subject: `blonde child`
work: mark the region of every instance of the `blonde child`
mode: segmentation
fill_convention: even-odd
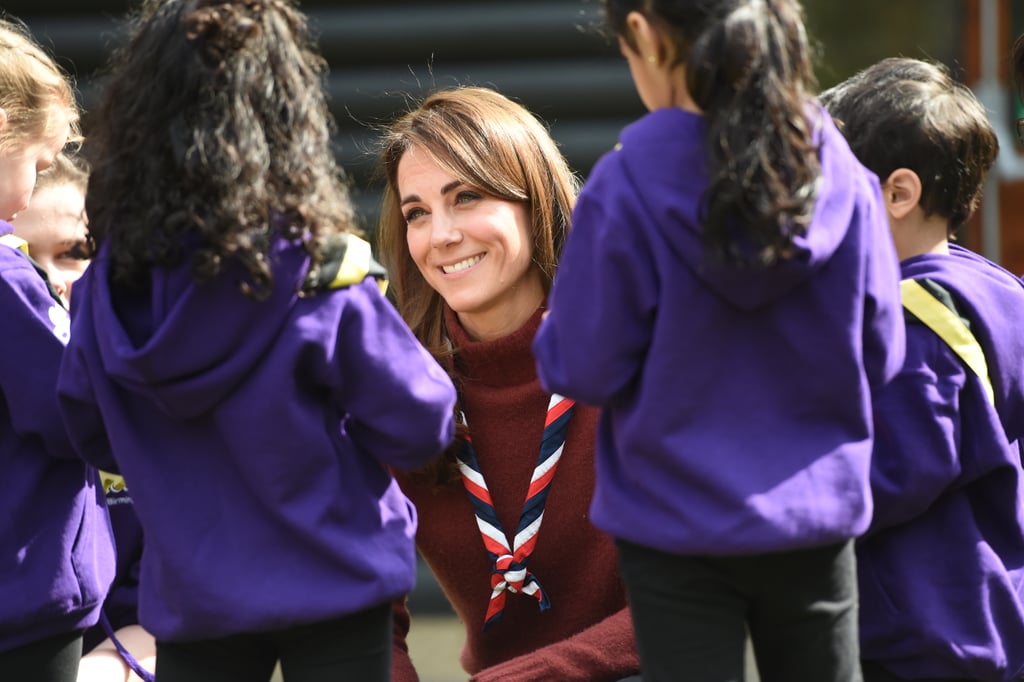
[[[83,641],[83,655],[77,682],[130,682],[152,677],[155,654],[155,641],[138,623],[137,607],[138,571],[142,548],[142,533],[123,477],[107,472],[100,472],[117,548],[116,574],[104,604],[102,622],[86,631]],[[13,221],[16,236],[26,242],[30,257],[51,288],[51,295],[65,306],[69,305],[72,286],[89,264],[90,249],[87,238],[84,202],[88,180],[86,164],[81,157],[58,154],[51,166],[39,175],[29,208],[21,211]]]
[[[8,483],[0,504],[0,518],[5,519],[0,534],[0,673],[6,679],[73,682],[77,674],[84,630],[97,623],[102,603],[114,573],[114,552],[110,525],[96,471],[76,458],[63,425],[56,394],[57,375],[69,329],[68,313],[27,256],[25,243],[14,236],[10,220],[29,207],[38,172],[45,170],[78,132],[78,110],[70,81],[20,24],[0,19],[0,318],[5,321],[0,366],[0,463]]]

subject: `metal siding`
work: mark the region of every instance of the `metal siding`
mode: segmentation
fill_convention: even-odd
[[[585,176],[600,154],[615,144],[619,130],[643,111],[618,48],[600,34],[597,0],[571,0],[468,2],[318,1],[301,3],[318,32],[320,47],[331,68],[328,83],[331,107],[338,126],[335,142],[338,158],[351,176],[364,225],[372,231],[379,192],[373,184],[375,126],[379,126],[435,87],[458,85],[488,85],[521,102],[549,124],[553,135],[574,168]],[[138,3],[112,0],[45,0],[45,11],[38,0],[6,0],[4,11],[25,21],[36,36],[76,78],[87,113],[97,94],[97,77],[111,48],[118,44],[120,19]]]

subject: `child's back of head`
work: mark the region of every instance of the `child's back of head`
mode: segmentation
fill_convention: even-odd
[[[327,235],[353,227],[353,210],[330,144],[332,125],[323,89],[326,63],[319,55],[305,16],[286,0],[213,1],[209,0],[148,0],[137,17],[129,46],[117,55],[86,146],[92,167],[87,203],[90,233],[99,245],[109,241],[113,278],[131,287],[145,286],[150,268],[175,267],[188,257],[197,280],[204,281],[218,275],[225,259],[236,259],[249,271],[254,294],[269,289],[272,276],[266,256],[273,232],[304,239],[315,263]]]
[[[915,172],[921,183],[920,205],[926,217],[939,216],[946,220],[950,235],[962,227],[973,213],[980,199],[985,179],[998,154],[998,141],[984,108],[970,89],[955,80],[944,65],[911,58],[886,58],[820,95],[822,102],[838,123],[858,159],[884,182],[896,169],[905,168]]]
[[[0,106],[6,122],[0,133],[0,155],[29,143],[52,140],[77,139],[79,113],[71,82],[51,57],[42,50],[23,25],[7,19],[0,19]]]
[[[685,88],[706,121],[705,141],[709,183],[703,202],[704,243],[710,254],[727,261],[763,265],[790,257],[793,238],[806,232],[813,214],[820,170],[814,138],[814,122],[808,102],[814,89],[814,73],[799,0],[777,0],[771,3],[742,0],[603,0],[607,24],[627,49],[636,53],[641,39],[631,23],[639,13],[663,38],[662,48],[670,67],[685,68]]]
[[[0,18],[0,170],[0,219],[8,221],[30,206],[37,173],[50,165],[57,154],[70,142],[79,142],[79,111],[71,82],[54,61],[34,40],[22,24]]]

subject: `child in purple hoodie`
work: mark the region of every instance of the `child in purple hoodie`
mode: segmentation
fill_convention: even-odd
[[[68,313],[54,290],[48,287],[44,271],[29,258],[25,242],[15,237],[10,220],[28,207],[38,172],[50,166],[67,143],[78,136],[78,109],[69,80],[20,25],[0,19],[0,318],[3,322],[3,344],[0,359],[0,464],[5,474],[5,490],[0,499],[0,672],[3,679],[51,682],[71,682],[76,679],[84,631],[95,624],[114,572],[113,540],[97,472],[76,457],[63,425],[56,395],[57,376],[69,329]]]
[[[153,674],[139,660],[155,655],[154,639],[138,625],[137,610],[138,571],[142,548],[141,528],[135,515],[131,499],[121,476],[100,471],[116,548],[116,570],[98,623],[84,633],[82,644],[83,655],[76,682],[127,682],[133,667],[151,680]],[[45,171],[39,174],[29,207],[21,211],[12,222],[16,237],[25,241],[29,255],[52,288],[51,294],[67,308],[73,286],[89,263],[89,248],[87,243],[84,205],[88,179],[88,170],[81,157],[60,153]]]
[[[875,507],[870,531],[857,544],[860,597],[861,651],[866,682],[896,682],[902,680],[966,680],[998,682],[1024,679],[1024,475],[1016,442],[1024,433],[1024,285],[1003,268],[949,241],[974,212],[999,146],[983,106],[966,86],[956,82],[944,67],[916,59],[885,59],[821,95],[824,103],[839,123],[854,152],[880,179],[903,277],[907,346],[906,361],[898,376],[875,395],[876,436],[871,478]]]
[[[381,292],[380,269],[370,258],[370,245],[353,234],[352,208],[330,145],[330,122],[323,89],[324,65],[303,15],[283,0],[165,0],[145,3],[112,67],[87,143],[92,169],[86,206],[97,255],[75,287],[72,340],[61,369],[59,389],[69,430],[82,456],[125,477],[145,538],[139,586],[139,623],[156,638],[156,666],[161,682],[269,679],[278,659],[287,682],[389,679],[391,646],[390,601],[410,591],[415,578],[415,511],[385,467],[417,468],[436,458],[453,437],[454,386]],[[108,440],[114,461],[104,458]]]
[[[644,681],[742,680],[745,631],[749,630],[762,682],[853,682],[860,679],[853,539],[866,529],[871,517],[869,473],[873,434],[870,391],[893,377],[903,358],[904,338],[897,263],[876,178],[862,166],[812,96],[811,67],[800,5],[793,0],[605,0],[604,7],[648,114],[623,131],[620,145],[597,162],[581,194],[549,304],[550,312],[533,343],[542,382],[548,389],[603,408],[597,448],[597,487],[591,509],[594,524],[616,537],[633,615]]]

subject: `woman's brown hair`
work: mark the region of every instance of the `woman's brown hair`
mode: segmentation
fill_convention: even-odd
[[[407,225],[401,208],[397,182],[398,167],[404,153],[413,146],[424,152],[454,176],[485,193],[501,199],[526,203],[532,218],[532,246],[534,267],[540,272],[545,292],[549,291],[568,232],[579,183],[544,124],[523,106],[489,88],[465,86],[441,90],[426,97],[420,104],[394,121],[384,132],[381,141],[381,168],[385,183],[377,235],[380,256],[387,267],[399,311],[421,343],[443,364],[458,387],[459,379],[451,357],[456,354],[445,326],[444,301],[428,284],[413,261],[406,242]],[[425,470],[438,484],[450,481],[455,449],[462,443],[459,437],[455,445],[436,463]]]

